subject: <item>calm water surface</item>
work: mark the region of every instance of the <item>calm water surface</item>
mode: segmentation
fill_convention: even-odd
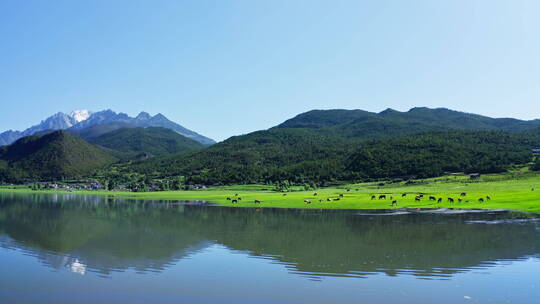
[[[380,215],[353,212],[333,212],[239,209],[182,205],[178,203],[119,200],[96,196],[25,194],[0,193],[0,303],[438,303],[540,303],[540,221],[510,213],[422,214]]]

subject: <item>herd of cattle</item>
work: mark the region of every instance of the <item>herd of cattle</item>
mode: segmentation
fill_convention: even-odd
[[[372,200],[391,200],[391,206],[398,206],[398,200],[393,196],[385,194],[370,194]],[[459,198],[455,199],[452,197],[447,197],[445,201],[452,203],[456,202],[456,200],[461,203],[462,202],[471,202],[467,197],[467,192],[461,192]],[[342,198],[344,198],[344,194],[339,194],[338,197],[331,197],[324,199],[317,200],[322,203],[323,202],[339,201]],[[227,197],[226,199],[232,203],[237,203],[243,199],[236,193],[233,197]],[[428,195],[427,199],[434,202],[438,203],[442,203],[445,199],[441,197],[429,196]],[[425,197],[424,194],[417,194],[414,198],[415,202],[419,202],[426,198]],[[486,196],[478,198],[478,202],[483,202],[492,200],[490,196]],[[304,203],[311,204],[312,200],[306,199],[305,198]],[[263,201],[260,200],[254,200],[254,203],[259,204]],[[406,193],[401,194],[401,198],[405,198],[408,194]],[[312,195],[317,196],[318,194],[317,192]],[[284,193],[281,195],[285,196],[288,194]]]
[[[468,203],[470,200],[465,198],[467,197],[467,192],[462,192],[457,200],[457,201],[461,203],[464,201]],[[377,200],[387,199],[387,194],[375,195],[371,194],[371,200]],[[444,200],[442,197],[428,196],[429,201],[433,201],[441,204]],[[418,202],[422,201],[425,198],[423,194],[417,194],[415,197],[415,201]],[[485,198],[483,197],[478,198],[478,202],[491,201],[491,196],[485,196]],[[392,202],[392,206],[396,206],[399,201],[392,196],[389,197]],[[454,203],[456,200],[452,197],[447,197],[446,200],[451,203]],[[404,193],[400,196],[404,198],[408,194]]]

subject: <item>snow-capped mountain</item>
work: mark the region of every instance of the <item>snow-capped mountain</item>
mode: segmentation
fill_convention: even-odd
[[[91,112],[87,110],[75,110],[70,113],[70,116],[78,123],[88,119],[92,113],[93,112]]]
[[[68,114],[59,112],[49,117],[38,124],[23,131],[14,131],[10,130],[0,134],[0,146],[8,145],[23,137],[32,135],[46,131],[61,130],[67,130],[74,134],[84,137],[84,135],[101,133],[114,130],[123,127],[162,127],[170,129],[182,135],[197,141],[205,145],[212,145],[214,141],[169,120],[164,115],[160,114],[153,116],[145,112],[141,112],[137,117],[131,117],[124,113],[117,113],[111,110],[107,110],[96,112],[91,112],[87,110],[76,110]]]
[[[33,135],[44,131],[53,130],[61,130],[70,128],[79,123],[85,120],[90,116],[90,112],[86,110],[75,110],[70,115],[60,112],[59,112],[49,117],[42,121],[38,124],[31,127],[23,131],[16,131],[10,130],[0,134],[0,146],[10,144],[22,137]]]

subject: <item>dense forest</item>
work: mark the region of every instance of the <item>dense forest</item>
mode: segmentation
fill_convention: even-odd
[[[142,128],[139,127],[135,128],[121,128],[87,140],[92,144],[109,149],[121,152],[125,154],[122,158],[128,158],[136,156],[143,152],[147,156],[160,156],[175,153],[198,150],[204,147],[201,143],[181,135],[169,129],[158,127],[154,127]]]
[[[441,175],[448,172],[483,173],[503,172],[512,164],[526,164],[532,160],[531,147],[540,144],[538,137],[494,131],[467,131],[459,130],[423,132],[419,134],[373,140],[346,140],[342,138],[323,136],[305,129],[275,129],[268,131],[257,132],[238,138],[232,138],[222,143],[201,151],[189,154],[177,155],[127,165],[128,170],[151,176],[168,176],[179,175],[186,176],[188,183],[213,184],[257,183],[273,183],[285,180],[296,183],[312,183],[323,184],[328,182],[344,180],[350,181],[397,177],[412,178],[421,178]]]
[[[96,169],[113,163],[116,159],[105,151],[88,143],[80,138],[65,131],[56,131],[43,135],[38,135],[21,138],[13,144],[9,146],[0,147],[0,181],[6,181],[17,182],[27,180],[34,180],[72,178],[80,178],[90,176]]]

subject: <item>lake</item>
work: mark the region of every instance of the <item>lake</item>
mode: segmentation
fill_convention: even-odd
[[[393,215],[344,211],[250,209],[189,205],[166,201],[142,201],[70,194],[28,194],[0,193],[0,303],[438,303],[538,303],[540,296],[540,221],[534,217],[517,213],[503,212],[443,214],[420,212]]]

